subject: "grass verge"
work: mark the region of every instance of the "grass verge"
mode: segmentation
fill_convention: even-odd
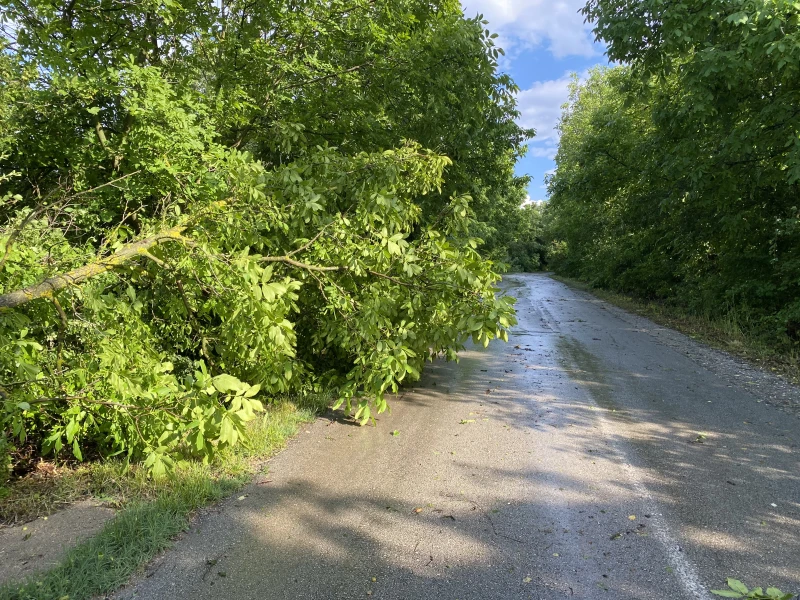
[[[768,336],[743,315],[731,311],[723,317],[715,318],[690,313],[680,307],[659,302],[640,299],[635,297],[594,287],[581,281],[556,275],[550,275],[555,279],[571,287],[588,292],[601,299],[630,312],[646,317],[659,324],[679,331],[710,346],[723,350],[780,375],[795,384],[800,383],[800,364],[797,349],[790,344],[780,344],[770,340]]]
[[[212,464],[192,463],[180,464],[169,477],[158,480],[149,479],[143,469],[116,461],[99,462],[55,473],[45,488],[32,481],[20,480],[0,503],[3,518],[24,519],[49,512],[60,504],[91,496],[120,507],[120,512],[95,536],[72,548],[57,567],[17,583],[8,583],[0,587],[0,600],[73,600],[88,599],[111,592],[124,584],[137,569],[171,544],[173,538],[187,527],[192,515],[197,509],[220,500],[245,485],[264,465],[264,460],[279,451],[303,424],[314,420],[326,403],[321,399],[301,407],[288,402],[270,406],[263,418],[255,420],[251,425],[250,443],[220,455]]]

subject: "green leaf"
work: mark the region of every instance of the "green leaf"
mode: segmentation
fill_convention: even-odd
[[[77,460],[82,461],[83,461],[83,458],[77,439],[75,439],[72,444],[72,448],[73,454]]]
[[[80,429],[80,425],[75,419],[71,419],[67,424],[65,428],[67,443],[72,443],[73,439]]]
[[[219,441],[231,445],[235,445],[238,438],[238,433],[230,418],[224,416],[220,425],[220,430]]]
[[[731,15],[726,19],[728,22],[739,25],[747,23],[749,20],[749,16],[746,12],[738,12]]]
[[[727,578],[727,585],[733,590],[742,594],[748,594],[749,590],[741,581],[731,578]]]
[[[250,398],[258,394],[261,388],[261,384],[255,384],[257,385],[250,386],[246,389],[243,395],[247,398]]]
[[[246,387],[246,385],[237,378],[228,374],[223,374],[216,376],[212,379],[212,383],[215,389],[222,393],[230,391],[237,391]]]

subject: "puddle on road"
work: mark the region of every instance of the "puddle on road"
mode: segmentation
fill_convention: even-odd
[[[559,360],[562,366],[572,380],[586,388],[597,405],[609,411],[615,417],[628,422],[630,418],[613,398],[613,386],[608,382],[601,363],[582,343],[575,339],[561,336],[555,344],[560,355]]]

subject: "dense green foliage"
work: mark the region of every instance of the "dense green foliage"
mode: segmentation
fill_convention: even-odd
[[[563,114],[556,172],[549,184],[551,199],[548,210],[555,237],[564,244],[557,259],[561,271],[605,287],[684,304],[689,309],[712,315],[732,310],[749,314],[775,340],[797,335],[800,322],[800,103],[800,5],[782,0],[729,0],[717,2],[686,2],[591,0],[585,10],[599,37],[608,44],[609,57],[625,66],[594,70],[586,82],[573,84],[569,105]]]
[[[100,1],[5,0],[5,50],[0,57],[0,420],[7,443],[37,445],[45,452],[117,454],[142,460],[157,473],[169,468],[177,455],[205,456],[240,441],[249,420],[275,395],[330,389],[363,421],[386,408],[385,394],[419,373],[425,360],[442,353],[452,359],[468,338],[485,343],[504,334],[514,317],[510,299],[495,296],[493,265],[477,252],[482,234],[499,255],[505,242],[503,219],[513,219],[527,180],[513,176],[513,166],[531,132],[517,127],[513,81],[497,72],[498,50],[480,18],[466,20],[453,0],[222,1],[174,0]]]
[[[518,213],[518,221],[514,230],[514,240],[507,245],[508,262],[511,270],[527,272],[539,271],[545,268],[547,264],[548,244],[548,228],[547,217],[543,204],[533,203],[527,203],[521,207]]]

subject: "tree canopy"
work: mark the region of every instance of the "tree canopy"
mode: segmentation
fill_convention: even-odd
[[[780,0],[728,0],[721,2],[683,2],[591,0],[584,11],[618,67],[594,70],[585,83],[574,82],[568,107],[563,114],[556,172],[550,181],[550,211],[556,237],[563,241],[562,270],[604,286],[684,304],[697,312],[720,315],[732,309],[751,316],[776,336],[786,338],[800,318],[800,216],[797,199],[800,176],[800,9],[797,3]]]
[[[480,17],[464,18],[458,1],[380,0],[284,1],[112,0],[7,0],[4,4],[0,85],[0,420],[8,444],[38,444],[44,452],[95,453],[141,459],[157,474],[169,468],[176,455],[210,456],[217,448],[240,441],[246,424],[275,395],[330,390],[364,422],[387,407],[385,395],[419,374],[424,361],[442,353],[451,359],[469,338],[482,343],[504,336],[513,319],[512,299],[496,295],[497,270],[477,251],[485,237],[484,253],[500,255],[528,180],[514,176],[513,166],[531,132],[516,125],[515,83],[497,69],[499,51]]]

